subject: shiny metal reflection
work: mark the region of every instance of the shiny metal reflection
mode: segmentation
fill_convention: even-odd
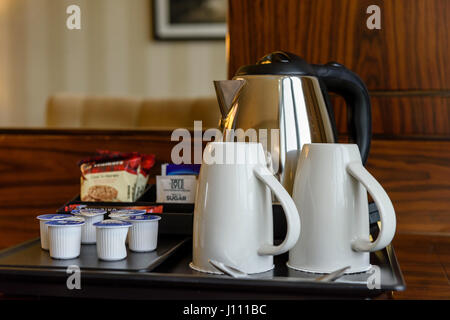
[[[331,143],[335,142],[333,130],[324,99],[317,78],[310,76],[249,75],[235,77],[236,83],[235,88],[239,87],[235,96],[221,99],[234,102],[222,119],[221,124],[221,130],[240,128],[244,130],[253,128],[259,133],[260,128],[268,130],[266,136],[257,138],[266,138],[265,151],[271,153],[273,171],[279,175],[281,181],[289,193],[292,193],[293,177],[295,176],[296,162],[302,147],[305,143]],[[272,128],[280,132],[272,134]],[[216,91],[220,90],[220,86],[216,86]],[[242,87],[238,85],[245,83]],[[219,96],[224,94],[218,92]]]

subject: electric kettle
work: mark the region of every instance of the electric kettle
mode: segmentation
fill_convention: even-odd
[[[219,126],[224,133],[225,141],[235,141],[237,137],[228,133],[241,128],[245,133],[250,129],[257,133],[258,141],[262,143],[271,163],[273,173],[279,176],[281,183],[291,195],[297,162],[303,145],[307,143],[337,143],[337,133],[333,110],[329,100],[328,91],[341,95],[345,100],[347,107],[348,125],[351,138],[358,146],[363,163],[367,160],[371,139],[371,107],[369,95],[366,86],[357,75],[340,64],[333,62],[322,65],[309,64],[304,60],[292,53],[277,51],[264,56],[256,64],[241,67],[232,80],[213,81],[222,115]]]

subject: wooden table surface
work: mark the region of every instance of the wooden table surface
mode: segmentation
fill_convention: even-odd
[[[394,241],[394,246],[407,286],[406,291],[385,295],[379,298],[408,299],[450,299],[450,140],[391,140],[380,137],[375,137],[366,167],[385,188],[392,199],[397,216],[397,231]],[[151,134],[143,132],[68,131],[16,130],[3,130],[0,134],[0,235],[0,250],[39,235],[39,227],[34,217],[43,212],[51,212],[79,192],[79,173],[76,162],[83,157],[91,154],[98,148],[115,150],[149,152],[157,154],[158,161],[153,173],[156,174],[161,163],[170,161],[170,149],[176,142],[170,142],[170,132],[155,132]]]
[[[401,292],[394,292],[386,298],[401,299],[450,299],[450,236],[441,236],[421,234],[397,234],[393,243],[407,287],[405,291]]]

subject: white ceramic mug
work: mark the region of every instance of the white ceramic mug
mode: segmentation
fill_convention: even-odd
[[[193,260],[190,267],[198,271],[213,273],[218,273],[216,269],[208,263],[210,259],[215,260],[248,273],[259,273],[273,269],[273,255],[282,254],[294,246],[299,236],[300,230],[300,220],[295,204],[287,192],[269,171],[266,164],[266,158],[261,143],[212,142],[206,146],[199,177],[194,213],[193,244]],[[285,212],[287,223],[287,236],[279,246],[273,246],[273,223],[271,193],[271,189],[280,202]]]
[[[298,164],[293,191],[293,197],[300,215],[303,228],[297,244],[290,250],[288,266],[297,270],[320,273],[328,273],[345,266],[352,266],[347,273],[365,272],[371,268],[369,252],[379,250],[389,245],[395,233],[396,225],[396,219],[393,206],[386,192],[370,173],[363,167],[357,145],[353,144],[304,144]],[[378,208],[381,220],[381,228],[376,241],[370,242],[367,190],[371,195]]]

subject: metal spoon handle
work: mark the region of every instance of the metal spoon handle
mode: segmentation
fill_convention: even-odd
[[[326,274],[315,279],[315,281],[326,282],[330,282],[335,280],[339,278],[344,274],[346,270],[350,268],[350,266],[346,266],[346,267],[340,269],[328,274]]]
[[[213,260],[209,259],[211,260],[208,260],[210,264],[220,271],[227,275],[228,275],[234,278],[244,278],[248,276],[247,274],[237,269],[230,266],[226,266],[226,265],[220,262]]]

